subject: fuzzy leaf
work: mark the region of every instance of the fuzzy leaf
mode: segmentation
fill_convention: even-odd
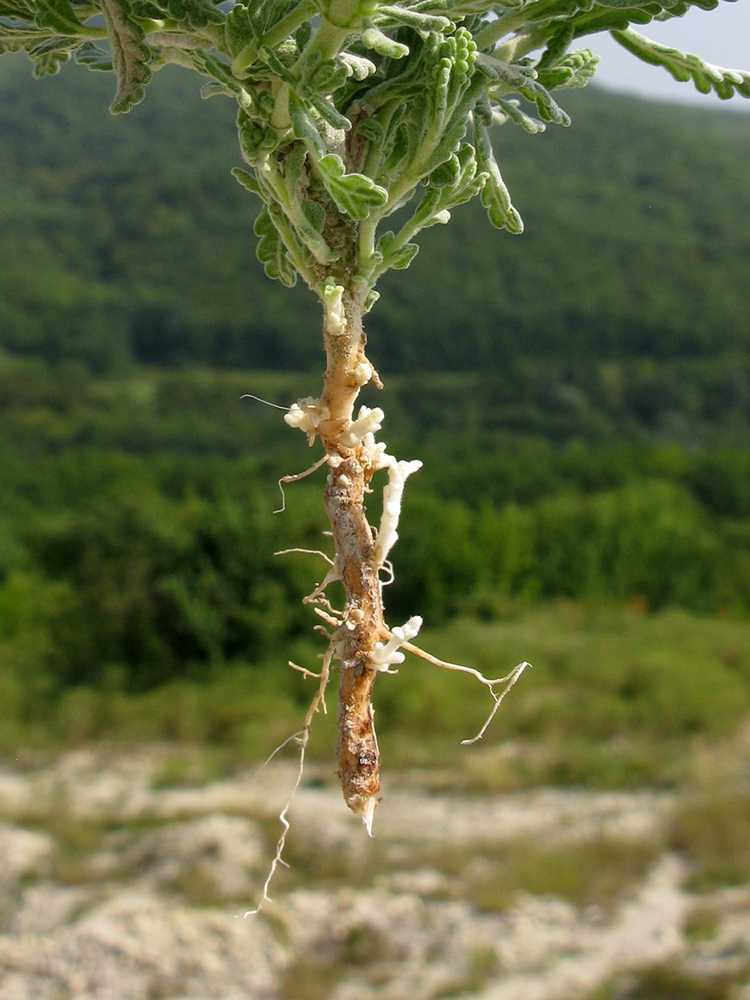
[[[545,123],[531,117],[521,110],[517,102],[503,99],[496,99],[496,110],[493,108],[493,123],[502,124],[505,120],[509,120],[523,128],[529,134],[537,134],[546,130]]]
[[[166,0],[166,7],[170,17],[187,25],[193,29],[203,29],[208,23],[223,24],[227,16],[209,0]]]
[[[352,72],[352,68],[342,61],[336,60],[327,60],[319,64],[318,68],[310,76],[308,85],[311,90],[321,94],[330,94],[344,85]]]
[[[264,207],[254,223],[254,232],[260,238],[256,253],[259,260],[264,265],[265,273],[272,279],[279,280],[288,287],[292,287],[296,284],[297,273],[289,258],[282,239],[269,213],[268,207]]]
[[[388,192],[365,175],[358,173],[347,174],[343,162],[340,157],[334,154],[328,154],[317,162],[326,189],[340,210],[359,222],[365,219],[373,208],[382,207],[388,201]]]
[[[259,196],[261,195],[261,188],[255,176],[249,172],[239,168],[233,168],[231,172],[237,181],[248,191]]]
[[[362,119],[358,121],[355,129],[356,133],[371,141],[378,142],[382,142],[385,132],[383,125],[376,118],[369,118],[367,119]]]
[[[271,71],[279,79],[293,87],[297,85],[297,79],[286,64],[282,61],[274,50],[266,45],[262,45],[259,50],[259,56],[268,66]]]
[[[355,80],[360,81],[365,80],[367,77],[376,73],[377,69],[374,63],[369,59],[365,57],[346,52],[339,53],[339,59],[342,61],[348,72]]]
[[[308,222],[317,233],[321,233],[325,222],[325,209],[320,203],[309,199],[302,200],[301,206],[303,213]]]
[[[523,230],[523,224],[520,215],[512,205],[508,191],[496,162],[487,130],[480,126],[475,128],[476,136],[476,155],[479,169],[487,175],[482,188],[482,203],[487,210],[489,219],[492,225],[499,229],[506,229],[515,234],[520,234]]]
[[[27,51],[34,64],[34,76],[40,78],[46,75],[55,75],[59,70],[61,65],[69,61],[72,53],[80,44],[80,38],[58,37],[42,42]]]
[[[278,144],[279,139],[276,130],[270,127],[260,127],[244,110],[240,109],[237,118],[238,135],[241,149],[245,161],[251,166],[259,166],[267,156]]]
[[[382,5],[377,8],[378,17],[384,17],[393,22],[426,32],[436,31],[446,33],[451,26],[451,21],[447,18],[440,15],[428,14],[403,7]]]
[[[112,55],[90,42],[86,42],[78,48],[75,54],[75,61],[79,64],[84,65],[89,69],[95,71],[113,71]]]
[[[409,47],[392,39],[385,34],[370,21],[366,19],[363,23],[364,27],[361,38],[364,47],[372,50],[383,56],[399,60],[409,55]]]
[[[548,90],[586,86],[590,79],[595,75],[600,58],[587,49],[582,49],[570,53],[549,69],[541,69],[538,73],[538,82]]]
[[[129,0],[102,0],[102,7],[105,18],[112,55],[113,66],[118,80],[118,89],[110,108],[113,114],[128,112],[136,104],[143,100],[145,93],[145,86],[151,78],[151,71],[148,65],[151,55],[149,47],[145,42],[143,29],[131,18]]]
[[[305,105],[293,92],[289,94],[289,115],[294,137],[302,141],[320,157],[325,155],[325,145],[315,122]]]
[[[251,64],[257,56],[257,38],[250,20],[246,6],[237,2],[227,16],[225,27],[225,38],[231,54],[241,63],[243,68]]]
[[[612,31],[613,37],[629,51],[645,62],[666,68],[677,81],[686,82],[692,79],[697,89],[703,93],[708,93],[712,90],[722,99],[731,98],[736,91],[746,97],[750,97],[750,73],[720,67],[707,63],[698,57],[657,43],[630,29],[623,31]]]
[[[310,99],[311,104],[324,120],[335,129],[346,131],[350,130],[352,126],[350,120],[338,112],[332,102],[327,100],[323,96],[313,95]]]
[[[59,35],[68,36],[80,36],[85,35],[86,31],[84,24],[79,20],[71,4],[66,0],[37,0],[36,7],[37,11],[35,21],[38,26],[50,28]]]
[[[398,269],[400,270],[408,268],[411,262],[418,252],[419,248],[416,244],[411,243],[407,243],[391,252],[390,248],[396,239],[396,235],[391,231],[386,231],[378,241],[377,248],[377,252],[382,255],[387,268]]]

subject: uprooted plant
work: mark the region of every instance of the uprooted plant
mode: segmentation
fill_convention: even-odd
[[[406,480],[421,466],[419,461],[399,461],[378,438],[384,411],[355,405],[363,385],[381,382],[367,356],[363,318],[377,298],[376,282],[389,268],[406,269],[417,252],[416,236],[426,227],[449,222],[451,210],[479,194],[494,226],[519,234],[523,227],[503,182],[490,139],[491,127],[508,123],[532,134],[570,121],[551,95],[555,90],[586,85],[598,62],[589,49],[570,50],[577,38],[605,29],[637,56],[722,97],[750,93],[750,74],[718,68],[644,38],[630,26],[680,16],[693,6],[712,10],[720,0],[401,0],[392,4],[371,0],[245,0],[230,7],[207,0],[0,0],[0,51],[26,50],[38,75],[53,73],[71,57],[95,70],[114,70],[118,82],[112,112],[126,112],[142,100],[153,71],[173,63],[207,76],[202,97],[221,95],[236,100],[239,143],[246,168],[234,170],[235,178],[263,204],[255,224],[259,256],[268,275],[291,287],[300,275],[322,304],[326,368],[322,392],[291,405],[284,419],[323,451],[308,473],[326,466],[325,503],[336,550],[324,579],[307,600],[314,605],[328,642],[316,694],[300,737],[303,757],[313,713],[322,704],[331,666],[340,665],[337,765],[347,804],[370,828],[381,785],[371,695],[376,674],[391,671],[409,650],[443,667],[470,672],[489,688],[495,701],[490,719],[525,664],[498,680],[430,657],[413,644],[422,622],[415,616],[399,628],[387,625],[383,605],[383,574],[388,574]],[[382,516],[377,529],[368,522],[364,503],[377,472],[384,478]],[[343,608],[332,607],[326,587],[339,580],[345,591]]]

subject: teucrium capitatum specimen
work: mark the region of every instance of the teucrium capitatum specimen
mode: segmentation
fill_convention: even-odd
[[[111,110],[124,113],[141,101],[153,71],[173,62],[207,77],[202,97],[225,96],[236,101],[239,144],[247,168],[233,171],[237,180],[263,203],[255,224],[259,256],[269,276],[291,286],[300,275],[322,303],[327,368],[321,397],[302,400],[288,411],[287,422],[305,432],[311,444],[321,439],[324,455],[309,471],[328,465],[325,500],[336,546],[327,576],[309,598],[331,629],[321,684],[334,660],[341,666],[338,761],[346,801],[370,826],[379,791],[379,760],[370,695],[374,677],[398,663],[422,621],[416,617],[393,631],[384,621],[381,575],[396,537],[404,483],[420,463],[397,461],[376,438],[383,417],[381,410],[353,410],[361,387],[378,375],[366,357],[362,318],[376,299],[376,280],[389,268],[407,268],[419,249],[414,241],[423,228],[448,222],[453,208],[479,194],[493,225],[519,234],[523,226],[504,183],[490,139],[492,127],[510,122],[532,134],[570,121],[551,95],[558,90],[586,85],[598,62],[588,49],[571,50],[577,39],[605,29],[637,56],[722,97],[750,94],[750,75],[705,64],[700,59],[649,41],[630,27],[682,15],[692,6],[714,9],[720,0],[413,0],[391,5],[367,0],[247,0],[228,9],[209,0],[0,0],[0,51],[26,50],[38,75],[53,73],[71,56],[92,69],[114,71],[118,81]],[[385,473],[383,517],[376,532],[367,521],[363,502],[374,474]],[[326,602],[325,587],[335,579],[345,586],[345,605],[336,611]],[[494,682],[480,677],[500,702]]]

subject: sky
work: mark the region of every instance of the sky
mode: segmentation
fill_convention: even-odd
[[[662,23],[654,21],[646,25],[634,25],[635,30],[661,43],[699,55],[707,61],[720,66],[750,71],[750,0],[722,0],[713,12],[692,7],[685,16]],[[701,95],[691,83],[679,83],[665,70],[642,63],[619,45],[606,33],[581,38],[580,47],[589,47],[602,57],[595,81],[601,86],[655,99],[708,106],[719,105],[734,110],[750,111],[750,100],[736,95],[729,101],[722,101],[715,95]]]

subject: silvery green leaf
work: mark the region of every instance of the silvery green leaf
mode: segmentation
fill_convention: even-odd
[[[134,17],[158,21],[163,18],[163,11],[159,8],[157,4],[150,2],[150,0],[132,0],[131,5],[131,11]]]
[[[531,102],[535,103],[541,118],[546,121],[568,127],[571,123],[571,119],[558,105],[545,87],[536,81],[531,80],[518,89],[519,93]]]
[[[722,99],[731,98],[735,91],[746,97],[750,97],[750,73],[714,66],[693,55],[656,43],[630,29],[625,31],[613,31],[612,35],[623,46],[643,61],[666,68],[677,81],[686,82],[692,79],[697,89],[703,93],[709,93],[712,89]]]
[[[293,133],[295,138],[303,141],[321,157],[325,155],[326,149],[316,124],[305,105],[293,92],[289,94],[289,115]]]
[[[358,173],[347,174],[343,162],[340,157],[334,154],[328,154],[317,162],[325,187],[339,209],[358,221],[365,219],[373,208],[382,207],[388,201],[388,192],[365,175]]]
[[[86,34],[85,26],[78,18],[71,4],[66,0],[37,0],[35,21],[38,26],[49,28],[61,36],[82,36]]]
[[[210,76],[223,87],[224,92],[234,96],[239,96],[242,92],[242,88],[232,74],[229,67],[224,63],[205,52],[195,52],[194,57],[196,67],[202,72]]]
[[[497,98],[495,102],[496,106],[493,110],[493,123],[502,124],[504,120],[509,120],[520,126],[529,134],[537,134],[546,130],[545,123],[529,116],[521,110],[517,101],[508,100]]]
[[[48,75],[55,75],[59,70],[61,65],[69,60],[73,51],[80,45],[80,38],[62,38],[56,37],[43,42],[28,49],[28,54],[34,65],[34,76],[38,78]]]
[[[293,87],[297,85],[297,79],[291,71],[290,67],[284,63],[273,49],[266,45],[262,45],[259,50],[259,56],[279,79]]]
[[[241,3],[236,3],[229,13],[224,27],[226,43],[232,56],[241,64],[235,71],[238,72],[251,64],[257,57],[257,37],[250,20],[246,6]]]
[[[111,54],[100,48],[91,42],[86,42],[78,48],[75,54],[75,60],[77,64],[85,65],[88,69],[96,71],[113,71],[113,64]]]
[[[231,172],[237,181],[248,191],[259,196],[261,195],[261,188],[255,176],[249,172],[239,168],[233,168]]]
[[[441,188],[453,184],[458,180],[460,173],[460,164],[458,158],[455,154],[451,154],[446,161],[430,173],[427,179],[427,183],[434,188]]]
[[[294,36],[295,41],[300,52],[304,49],[310,40],[312,35],[312,26],[310,21],[304,21],[302,25],[295,31]]]
[[[360,119],[355,128],[356,133],[373,142],[382,142],[385,134],[385,130],[382,124],[376,118]]]
[[[315,109],[323,119],[335,129],[346,131],[350,130],[352,126],[350,120],[338,112],[333,103],[321,96],[317,95],[310,96],[310,102]]]
[[[278,280],[288,287],[292,287],[296,284],[297,273],[289,258],[286,248],[279,232],[274,223],[267,207],[264,207],[254,223],[254,232],[260,238],[256,253],[259,260],[264,266],[265,273],[271,278]]]
[[[0,0],[0,18],[12,18],[30,22],[33,18],[34,12],[30,4],[24,0]]]
[[[523,230],[523,224],[519,214],[512,205],[508,191],[496,162],[487,130],[480,126],[475,128],[476,156],[479,169],[487,175],[482,188],[482,201],[492,225],[499,229],[506,229],[515,234],[520,234]]]
[[[371,60],[364,57],[347,52],[343,52],[339,54],[339,58],[345,66],[350,74],[355,80],[360,81],[365,80],[367,77],[376,73],[377,69],[375,65]]]
[[[409,48],[405,45],[392,39],[385,34],[369,19],[365,19],[363,23],[364,27],[361,37],[362,44],[368,49],[375,51],[380,55],[395,59],[402,59],[409,55]]]
[[[548,90],[585,86],[595,74],[600,59],[587,48],[569,53],[552,67],[538,70],[538,82]]]
[[[320,203],[309,199],[302,200],[301,208],[308,222],[316,232],[321,233],[325,222],[325,209]]]
[[[233,96],[232,92],[223,84],[217,81],[213,81],[202,86],[200,90],[200,96],[204,101],[216,96]]]
[[[344,85],[351,74],[351,69],[343,61],[330,59],[322,62],[309,79],[309,87],[320,94],[330,94]]]
[[[411,243],[407,243],[395,250],[390,249],[396,239],[396,235],[391,231],[386,231],[378,241],[377,250],[382,256],[387,268],[400,269],[406,269],[414,258],[418,252],[419,248],[416,244]]]
[[[101,0],[112,54],[112,60],[118,83],[117,93],[110,107],[112,113],[127,113],[136,104],[143,100],[145,93],[145,86],[151,78],[151,70],[148,64],[151,56],[150,50],[144,39],[143,29],[132,19],[128,0]]]
[[[267,156],[278,144],[279,139],[277,131],[269,126],[262,127],[249,116],[242,108],[238,113],[237,121],[239,141],[243,157],[250,166],[259,166]]]
[[[0,54],[7,52],[15,52],[23,49],[49,37],[48,32],[26,27],[22,28],[0,24]]]
[[[425,32],[433,31],[446,32],[451,26],[451,21],[442,15],[426,14],[406,7],[381,5],[377,9],[377,14],[379,18],[383,17],[398,24],[404,25]]]
[[[178,21],[188,25],[191,29],[203,29],[208,23],[223,24],[227,16],[210,0],[166,0],[166,7],[170,16]]]

